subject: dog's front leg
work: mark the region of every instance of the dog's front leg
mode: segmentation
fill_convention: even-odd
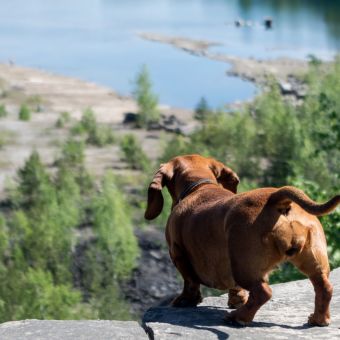
[[[201,301],[202,303],[202,297],[200,291],[200,285],[196,283],[187,281],[185,279],[184,283],[184,287],[182,293],[172,301],[172,306],[175,307],[193,307],[197,306]]]
[[[184,251],[178,246],[175,243],[170,250],[170,256],[174,264],[182,276],[184,280],[184,285],[182,293],[171,302],[172,306],[177,307],[193,307],[198,305],[202,300],[200,289],[200,285],[199,280],[192,266],[188,260],[188,257]]]
[[[258,282],[252,286],[249,292],[249,297],[247,303],[236,310],[226,315],[226,321],[234,321],[242,325],[246,325],[250,323],[253,319],[258,309],[270,299],[272,295],[272,291],[267,282]]]

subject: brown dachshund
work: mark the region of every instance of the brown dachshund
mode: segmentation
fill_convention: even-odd
[[[330,213],[340,202],[339,195],[324,204],[317,204],[309,198],[300,190],[293,187],[271,188],[262,188],[236,195],[239,179],[232,170],[216,160],[196,155],[178,156],[162,165],[155,175],[148,189],[148,202],[145,214],[145,219],[153,219],[159,215],[163,207],[162,187],[166,185],[173,200],[172,208],[166,227],[166,237],[171,258],[184,280],[184,290],[171,304],[178,307],[195,306],[201,302],[200,284],[223,290],[229,289],[229,298],[228,305],[236,310],[227,314],[227,319],[245,325],[252,321],[258,309],[271,298],[272,292],[268,284],[268,274],[281,262],[290,261],[311,280],[316,294],[314,313],[309,316],[308,322],[312,325],[325,326],[330,323],[329,306],[332,294],[332,286],[328,279],[330,269],[328,261],[325,236],[321,224],[315,216]]]

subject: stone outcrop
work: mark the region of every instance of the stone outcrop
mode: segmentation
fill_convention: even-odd
[[[143,318],[143,323],[151,339],[171,339],[179,337],[198,340],[219,339],[288,339],[296,338],[307,339],[340,339],[340,267],[331,273],[331,278],[334,288],[334,292],[331,306],[332,324],[327,327],[309,327],[306,323],[308,315],[314,310],[314,290],[309,280],[304,280],[281,284],[273,285],[273,298],[259,310],[251,326],[245,327],[240,327],[224,322],[224,316],[227,310],[227,295],[205,298],[202,304],[195,308],[180,308],[158,307],[149,309]]]
[[[128,340],[132,339],[141,340],[147,340],[148,337],[141,326],[137,322],[129,321],[90,320],[75,321],[67,320],[26,320],[22,321],[14,321],[5,323],[0,325],[0,339],[3,340],[85,340],[101,340],[124,339]]]
[[[304,280],[281,284],[273,285],[273,298],[259,310],[252,325],[245,327],[240,327],[224,322],[224,316],[227,310],[227,296],[223,295],[219,297],[208,297],[196,308],[173,308],[166,306],[155,307],[148,310],[143,319],[143,327],[136,322],[130,321],[110,321],[106,320],[70,321],[42,320],[29,320],[8,322],[0,325],[0,340],[55,340],[60,339],[64,340],[79,339],[83,340],[130,339],[172,339],[181,337],[185,339],[241,339],[340,339],[340,267],[331,273],[331,278],[334,288],[334,292],[331,306],[332,322],[329,327],[309,327],[306,323],[308,315],[313,311],[314,303],[314,289],[308,280]]]

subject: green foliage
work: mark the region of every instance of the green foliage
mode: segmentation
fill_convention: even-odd
[[[83,141],[70,138],[62,145],[62,153],[61,157],[57,162],[59,169],[65,171],[72,172],[76,181],[80,188],[82,194],[87,194],[93,191],[94,185],[92,178],[88,172],[85,167],[85,145]]]
[[[87,143],[93,145],[100,147],[107,145],[113,144],[115,142],[115,138],[112,130],[113,129],[108,126],[98,126],[94,129],[89,131],[88,134]]]
[[[19,191],[24,199],[29,202],[35,202],[41,198],[40,194],[44,192],[44,188],[50,184],[50,179],[48,174],[44,166],[41,161],[40,157],[37,151],[33,151],[29,158],[26,162],[23,168],[19,169],[18,173],[19,185]]]
[[[112,173],[107,173],[102,182],[101,191],[96,194],[91,203],[90,208],[93,219],[93,229],[96,240],[92,247],[88,248],[85,253],[83,283],[84,289],[91,296],[90,303],[96,309],[97,317],[107,319],[115,318],[122,319],[127,319],[131,318],[126,302],[124,302],[120,295],[119,287],[117,283],[129,277],[133,268],[136,266],[136,259],[139,254],[139,250],[136,239],[133,232],[130,209],[117,186],[115,178]]]
[[[112,260],[112,269],[116,278],[122,278],[127,277],[135,265],[135,261],[138,254],[138,246],[133,231],[131,219],[131,212],[124,198],[116,185],[114,176],[109,172],[104,178],[102,185],[101,192],[94,198],[92,205],[94,220],[94,230],[97,236],[100,248],[109,253]]]
[[[95,115],[92,109],[88,108],[83,113],[80,123],[80,125],[84,132],[88,132],[92,130],[96,129],[97,124],[96,120]]]
[[[102,126],[97,123],[93,110],[89,108],[85,110],[79,123],[74,126],[71,130],[72,135],[87,135],[86,142],[87,144],[94,145],[100,147],[102,147],[106,145],[113,144],[115,141],[114,135],[112,129],[108,126]]]
[[[73,168],[78,166],[81,167],[84,165],[85,157],[85,146],[83,142],[70,138],[63,144],[62,149],[62,156],[60,160],[61,163],[65,166]]]
[[[6,117],[8,113],[6,109],[5,105],[1,104],[3,105],[0,105],[0,118]]]
[[[56,286],[53,282],[51,274],[40,269],[35,269],[29,268],[23,279],[20,283],[21,289],[22,301],[17,307],[15,313],[11,318],[20,319],[30,318],[45,319],[72,319],[76,314],[72,309],[73,306],[81,301],[81,296],[80,292],[72,291],[70,286],[61,284]],[[20,298],[20,293],[18,297]]]
[[[150,161],[140,145],[136,138],[133,134],[127,134],[122,138],[120,143],[120,147],[122,151],[124,159],[132,169],[139,170],[148,171],[150,168]]]
[[[148,128],[151,124],[159,122],[160,118],[160,113],[158,109],[158,98],[152,91],[152,85],[147,67],[144,65],[141,69],[136,78],[135,83],[135,88],[133,93],[134,97],[137,102],[138,106],[138,127]]]
[[[27,105],[23,104],[24,105],[21,105],[19,112],[19,119],[23,121],[29,121],[31,118],[31,112]]]
[[[65,111],[63,112],[61,112],[57,121],[56,122],[56,127],[59,128],[64,128],[71,120],[71,116],[69,112]]]
[[[209,107],[207,100],[203,97],[201,97],[201,98],[197,105],[195,109],[195,113],[194,115],[195,119],[199,120],[200,121],[206,121],[210,114],[212,114],[212,112],[210,108]]]
[[[18,187],[13,189],[4,215],[0,215],[0,321],[30,318],[49,319],[103,318],[108,319],[113,318],[130,319],[129,307],[120,294],[119,283],[129,277],[134,266],[139,250],[130,219],[131,214],[121,192],[112,176],[108,174],[104,179],[102,190],[94,194],[92,182],[92,190],[87,190],[84,174],[86,170],[84,166],[84,143],[72,140],[68,140],[63,147],[61,158],[56,163],[57,167],[52,176],[41,161],[39,154],[35,150],[18,173]],[[83,240],[82,229],[85,224],[90,229],[95,241],[89,242]],[[74,272],[80,265],[81,289],[74,281]],[[79,256],[84,256],[85,261],[77,263]],[[79,253],[78,249],[84,249],[83,253]]]

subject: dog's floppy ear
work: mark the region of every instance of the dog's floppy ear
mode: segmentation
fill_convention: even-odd
[[[225,189],[229,190],[234,193],[237,193],[237,187],[239,183],[239,179],[236,173],[222,163],[218,161],[214,160],[212,160],[211,166],[211,170],[212,170],[217,180]]]
[[[157,217],[161,212],[163,207],[164,201],[162,194],[162,189],[166,182],[172,178],[173,174],[173,167],[172,163],[166,163],[161,165],[159,169],[154,176],[154,177],[148,188],[148,196],[147,207],[144,216],[146,219],[151,220]]]

